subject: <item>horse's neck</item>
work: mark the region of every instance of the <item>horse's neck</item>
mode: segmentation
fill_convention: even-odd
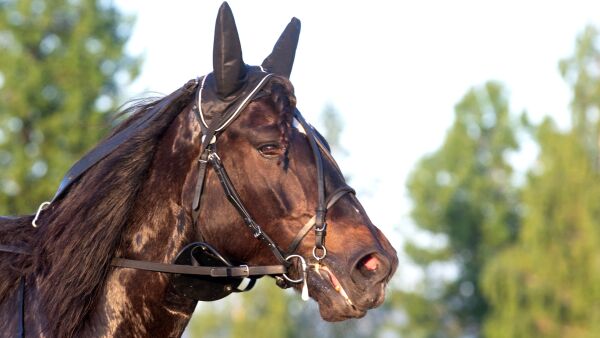
[[[191,114],[182,113],[174,122],[165,135],[155,155],[147,180],[139,194],[131,219],[131,223],[125,231],[116,256],[133,259],[167,263],[172,263],[176,255],[185,245],[194,240],[195,236],[184,191],[195,169],[194,163],[197,135],[196,124],[191,121]],[[181,297],[174,293],[170,285],[171,276],[159,273],[123,268],[114,268],[109,274],[104,292],[99,299],[98,305],[90,316],[89,324],[84,329],[94,336],[145,336],[151,333],[155,336],[165,337],[180,336],[194,309],[196,302]]]

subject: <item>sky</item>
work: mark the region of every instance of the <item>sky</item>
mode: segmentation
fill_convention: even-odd
[[[453,120],[454,106],[471,87],[481,85],[489,80],[500,81],[508,90],[512,113],[527,111],[535,122],[549,114],[562,125],[569,124],[568,106],[572,94],[558,72],[558,61],[572,54],[577,34],[588,24],[600,25],[600,1],[374,1],[256,1],[230,0],[240,36],[245,63],[257,65],[270,53],[277,38],[292,17],[301,19],[302,29],[291,80],[295,88],[299,109],[312,124],[319,126],[319,115],[327,105],[333,105],[343,119],[342,145],[349,154],[338,157],[343,172],[352,178],[351,182],[370,217],[391,239],[400,252],[403,239],[410,238],[429,245],[437,245],[441,238],[428,236],[416,230],[410,216],[411,202],[406,191],[406,180],[419,159],[439,148]],[[127,13],[136,15],[137,19],[128,48],[129,53],[145,56],[141,76],[127,89],[130,96],[139,97],[152,92],[168,94],[192,78],[211,72],[214,23],[221,1],[172,0],[168,1],[116,0],[117,6]],[[401,259],[400,280],[410,284],[417,272]],[[535,151],[527,148],[514,160],[524,167],[535,158]]]

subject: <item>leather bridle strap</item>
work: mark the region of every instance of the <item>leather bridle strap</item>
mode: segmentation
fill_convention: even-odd
[[[243,204],[222,163],[213,146],[208,148],[209,153],[208,160],[216,172],[227,198],[241,216],[244,222],[253,233],[254,237],[262,241],[269,248],[280,263],[287,267],[291,265],[283,256],[280,249],[275,243],[261,228],[254,220]]]
[[[298,109],[295,107],[294,116],[298,121],[305,131],[314,156],[315,164],[317,172],[317,206],[315,212],[315,246],[313,250],[313,254],[318,261],[324,258],[326,254],[326,250],[324,246],[326,231],[326,223],[325,221],[327,208],[325,200],[325,182],[324,177],[323,162],[320,149],[315,137],[312,126],[306,121]],[[321,254],[317,254],[317,250],[321,250]]]
[[[298,233],[287,249],[287,254],[290,255],[296,252],[298,246],[315,224],[316,217],[314,215],[303,227]],[[355,194],[355,190],[348,186],[342,186],[332,193],[328,198],[326,207],[329,209],[342,197],[346,194],[349,193]]]
[[[113,258],[111,265],[117,267],[129,268],[150,271],[176,274],[180,274],[215,277],[237,277],[241,278],[254,276],[277,275],[281,275],[287,272],[287,268],[281,265],[259,266],[249,266],[245,265],[229,267],[216,267],[202,266],[182,265],[144,261],[120,258]]]
[[[192,203],[193,222],[197,224],[198,217],[200,212],[200,204],[206,172],[209,152],[209,146],[215,143],[218,133],[228,126],[250,102],[253,96],[261,90],[273,75],[272,73],[265,73],[264,77],[260,80],[258,84],[241,102],[222,114],[221,116],[212,120],[207,127],[204,120],[201,103],[202,93],[205,84],[206,76],[198,80],[201,84],[196,93],[196,104],[192,107],[202,131],[202,143],[200,149],[198,177]]]

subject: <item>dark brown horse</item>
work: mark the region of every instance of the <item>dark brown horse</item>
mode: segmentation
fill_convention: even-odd
[[[181,335],[198,301],[176,290],[178,274],[150,271],[115,265],[114,257],[149,262],[171,264],[187,244],[200,241],[207,243],[234,265],[247,264],[250,268],[271,265],[284,266],[296,290],[307,286],[310,297],[317,301],[323,318],[329,322],[359,317],[383,302],[386,285],[397,267],[396,252],[385,237],[371,222],[358,201],[347,187],[343,177],[320,135],[303,121],[295,107],[296,101],[289,79],[299,31],[299,21],[293,18],[262,67],[249,67],[243,62],[236,28],[229,7],[224,3],[217,18],[213,73],[189,83],[166,97],[133,107],[132,115],[82,161],[84,169],[67,176],[52,204],[38,216],[37,227],[32,226],[33,216],[0,219],[0,270],[0,336],[55,337],[177,337]],[[298,254],[302,259],[278,259],[278,255]],[[327,208],[323,197],[337,195]],[[301,260],[306,260],[309,268],[303,269]]]

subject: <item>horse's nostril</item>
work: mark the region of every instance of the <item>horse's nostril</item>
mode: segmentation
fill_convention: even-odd
[[[367,280],[371,283],[376,283],[385,279],[390,274],[390,263],[385,256],[377,252],[372,252],[357,260],[352,278],[357,282],[360,280]]]
[[[378,269],[380,265],[380,263],[379,259],[374,256],[373,254],[369,254],[362,259],[361,260],[359,264],[363,266],[366,270],[370,271],[374,271]]]

